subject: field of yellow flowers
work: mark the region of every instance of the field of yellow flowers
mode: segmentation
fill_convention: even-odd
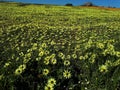
[[[115,11],[110,10],[100,9],[85,7],[75,7],[48,5],[37,5],[16,3],[12,2],[13,3],[5,3],[1,2],[0,5],[0,90],[120,90],[120,10],[113,10]]]

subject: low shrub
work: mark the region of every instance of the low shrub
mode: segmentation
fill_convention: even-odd
[[[82,89],[80,90],[91,89],[93,90],[98,89],[105,89],[109,90],[110,89],[114,90],[119,87],[119,83],[120,79],[119,75],[120,67],[119,68],[120,62],[120,52],[115,50],[114,43],[113,44],[111,43],[115,41],[94,41],[94,39],[83,40],[82,42],[78,42],[79,37],[78,39],[77,37],[74,42],[70,41],[70,42],[65,40],[65,39],[54,40],[50,39],[48,40],[46,39],[42,40],[43,36],[39,37],[41,38],[36,38],[36,35],[34,31],[29,32],[29,33],[25,33],[29,31],[21,29],[23,31],[21,32],[19,27],[18,31],[14,31],[9,34],[6,35],[8,35],[6,40],[9,40],[9,46],[6,41],[2,41],[0,44],[5,46],[0,50],[2,51],[0,56],[1,58],[0,65],[1,63],[0,78],[1,83],[0,81],[1,88],[7,88],[7,90],[11,89],[21,90],[26,89],[43,90],[43,89],[48,90],[62,90],[66,89],[73,90],[77,90]],[[13,33],[14,35],[16,32],[16,35],[11,39]],[[29,37],[29,40],[26,38]],[[27,27],[23,27],[21,28],[25,28]],[[55,33],[53,32],[51,31],[51,33]],[[18,39],[14,38],[19,38],[19,41]],[[45,31],[48,32],[50,31]],[[27,34],[28,36],[25,35]],[[13,44],[16,43],[15,45]]]

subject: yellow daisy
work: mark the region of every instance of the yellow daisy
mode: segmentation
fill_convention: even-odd
[[[48,69],[43,69],[43,75],[46,75],[44,76],[48,75],[49,71]]]
[[[71,72],[67,70],[64,70],[63,74],[63,78],[64,76],[67,80],[68,79],[71,77]]]

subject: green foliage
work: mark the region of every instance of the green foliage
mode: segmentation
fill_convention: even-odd
[[[49,8],[44,5],[29,5],[24,7],[20,7],[14,3],[9,4],[5,3],[0,3],[2,7],[0,7],[2,9],[0,12],[1,24],[0,22],[1,27],[0,32],[0,60],[0,88],[10,90],[18,89],[25,90],[54,90],[52,89],[58,90],[62,90],[66,89],[73,90],[116,90],[119,88],[120,76],[120,49],[119,45],[120,41],[120,24],[119,26],[120,15],[119,11],[114,11],[101,10],[85,8],[79,8],[60,6],[49,6]]]
[[[65,4],[65,6],[74,6],[70,3],[66,3],[68,4]]]

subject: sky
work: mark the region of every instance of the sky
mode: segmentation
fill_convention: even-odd
[[[96,5],[101,6],[109,6],[116,7],[120,8],[120,0],[7,0],[10,1],[23,2],[27,3],[31,3],[44,4],[52,4],[61,5],[65,5],[67,3],[71,3],[76,6],[77,5],[81,5],[85,3],[86,2],[91,2]]]

